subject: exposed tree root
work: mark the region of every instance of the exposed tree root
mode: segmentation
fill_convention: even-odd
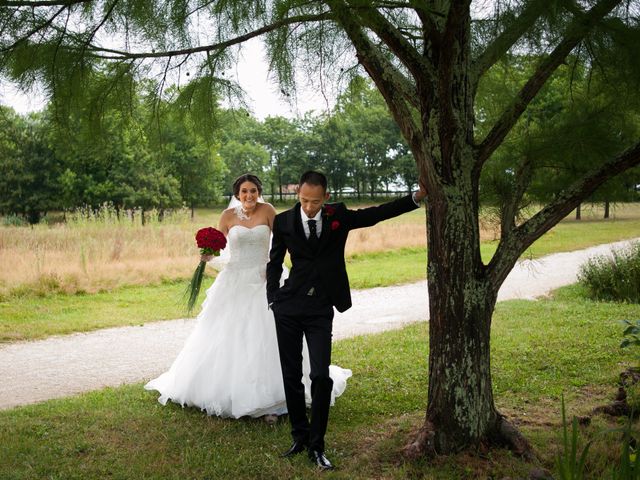
[[[524,437],[516,427],[502,415],[498,413],[497,428],[497,437],[494,441],[494,443],[503,444],[517,455],[530,462],[535,460],[536,458],[532,447],[528,440]]]
[[[631,414],[631,409],[625,400],[621,401],[615,401],[610,404],[594,408],[594,413],[602,413],[613,417],[630,416]]]
[[[416,460],[423,457],[432,458],[436,455],[434,439],[435,437],[435,431],[431,422],[427,420],[423,426],[422,426],[413,440],[403,448],[402,453],[405,458],[412,460]]]
[[[627,417],[632,416],[637,417],[639,413],[633,410],[627,401],[627,389],[639,383],[640,383],[640,371],[635,368],[629,368],[620,374],[620,385],[614,401],[610,404],[594,408],[593,412],[597,414],[600,413],[616,417],[626,416]]]
[[[480,441],[476,447],[486,451],[489,445],[498,445],[506,447],[513,451],[517,455],[530,462],[536,459],[532,446],[516,427],[503,416],[498,414],[495,430],[487,437],[486,441]],[[436,452],[435,441],[437,433],[432,423],[428,419],[417,433],[410,443],[405,446],[402,451],[403,456],[410,460],[415,460],[421,458],[432,458],[438,453],[443,454],[456,452]]]
[[[640,371],[636,368],[629,368],[620,374],[620,383],[622,386],[627,388],[640,382]]]

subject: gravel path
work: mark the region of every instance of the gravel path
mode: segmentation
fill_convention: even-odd
[[[0,410],[102,388],[147,380],[168,369],[193,327],[194,319],[180,319],[171,321],[155,322],[139,326],[104,329],[93,332],[54,337],[39,341],[21,342],[0,346]],[[397,328],[409,323],[426,320],[428,316],[428,304],[426,280],[411,284],[353,291],[353,308],[342,314],[336,314],[334,321],[334,340]],[[612,249],[628,245],[632,240],[608,244],[572,252],[554,254],[535,260],[525,260],[518,263],[504,283],[499,293],[498,301],[516,298],[531,299],[548,294],[553,289],[575,282],[579,266],[592,255],[609,253]]]

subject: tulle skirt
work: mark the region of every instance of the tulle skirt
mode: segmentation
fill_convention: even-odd
[[[194,329],[169,370],[145,385],[146,390],[156,390],[160,393],[159,402],[165,404],[170,401],[186,406],[198,407],[211,415],[235,418],[246,416],[257,417],[268,414],[282,415],[287,411],[273,314],[267,307],[264,267],[256,268],[227,268],[220,272],[216,280],[208,290]],[[334,382],[332,400],[343,393],[352,371],[331,365],[330,374]],[[310,401],[309,363],[306,342],[303,342],[303,379],[308,405]]]

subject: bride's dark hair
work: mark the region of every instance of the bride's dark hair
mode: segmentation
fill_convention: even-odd
[[[260,195],[262,194],[262,184],[259,178],[252,174],[247,173],[242,175],[235,180],[233,184],[233,192],[235,197],[238,198],[241,184],[245,182],[250,182],[256,185],[257,188]]]

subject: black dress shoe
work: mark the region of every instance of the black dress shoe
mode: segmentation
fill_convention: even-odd
[[[294,441],[289,449],[280,456],[283,457],[288,457],[296,455],[302,452],[306,449],[306,445],[304,442],[298,441]]]
[[[308,449],[308,455],[310,459],[316,466],[322,470],[330,470],[334,468],[332,464],[324,454],[324,452],[318,450],[312,449]]]

